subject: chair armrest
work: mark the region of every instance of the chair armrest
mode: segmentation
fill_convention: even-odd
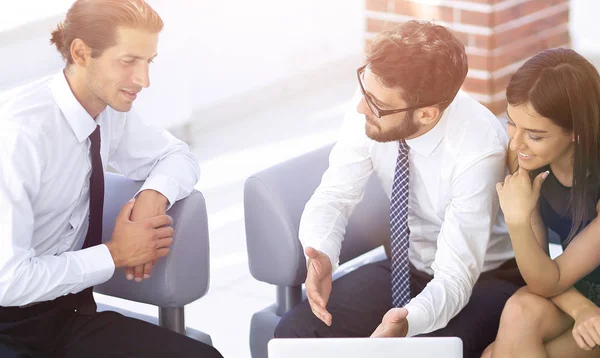
[[[95,291],[104,294],[163,307],[181,307],[205,295],[209,286],[209,240],[206,207],[203,195],[198,191],[194,190],[188,197],[175,203],[170,209],[168,213],[173,219],[173,226],[175,233],[173,237],[173,244],[167,257],[159,259],[154,267],[150,278],[139,283],[126,280],[124,269],[116,270],[112,278],[108,281],[95,287]],[[120,175],[107,173],[105,181],[105,194],[103,224],[103,242],[108,242],[111,238],[117,216],[122,206],[136,194],[143,182],[137,182]]]
[[[298,286],[304,283],[306,275],[306,263],[301,244],[298,238],[299,222],[306,203],[312,195],[319,184],[322,176],[328,166],[328,157],[333,145],[329,145],[272,167],[255,174],[247,179],[244,188],[245,229],[250,272],[257,280],[280,286]],[[349,221],[340,258],[341,264],[389,241],[389,200],[384,193],[378,180],[373,176],[368,184],[363,201],[357,206]]]

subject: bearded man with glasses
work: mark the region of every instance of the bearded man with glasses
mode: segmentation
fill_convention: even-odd
[[[275,337],[357,337],[456,336],[462,338],[465,357],[478,357],[495,338],[501,312],[506,301],[524,283],[517,269],[508,233],[499,206],[494,185],[504,178],[508,138],[500,122],[488,109],[460,90],[468,70],[467,58],[463,44],[446,28],[427,22],[409,21],[392,30],[381,33],[372,41],[367,53],[366,64],[357,70],[359,87],[354,100],[355,105],[347,112],[340,138],[330,154],[330,164],[319,186],[307,204],[300,223],[300,236],[308,261],[306,285],[307,301],[299,305],[283,317],[275,332]],[[386,260],[366,265],[332,282],[332,273],[337,267],[346,224],[356,204],[362,199],[367,181],[375,171],[390,199],[390,243]]]

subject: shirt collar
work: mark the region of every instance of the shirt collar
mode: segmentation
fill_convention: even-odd
[[[432,129],[420,136],[412,139],[406,140],[406,142],[412,150],[414,150],[420,154],[424,156],[429,157],[442,140],[444,136],[447,119],[449,115],[450,110],[450,106],[444,110],[444,112],[436,125]]]
[[[54,76],[49,84],[50,90],[59,108],[73,131],[79,142],[85,141],[95,129],[97,125],[96,121],[88,113],[74,95],[68,83],[63,71]]]

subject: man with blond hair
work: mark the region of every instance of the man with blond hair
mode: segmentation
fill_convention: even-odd
[[[77,0],[69,10],[64,21],[53,31],[51,40],[67,63],[65,69],[57,74],[27,87],[0,111],[0,357],[222,357],[214,348],[163,328],[113,312],[97,312],[92,287],[110,279],[116,268],[126,267],[129,279],[140,281],[151,274],[152,263],[168,254],[173,234],[172,219],[165,214],[169,206],[190,194],[199,177],[199,168],[188,147],[164,130],[145,124],[131,108],[140,90],[149,86],[149,67],[157,53],[158,37],[164,25],[159,15],[143,0]],[[110,241],[102,245],[102,217],[104,194],[104,171],[108,164],[132,179],[146,180],[136,197],[123,206]]]

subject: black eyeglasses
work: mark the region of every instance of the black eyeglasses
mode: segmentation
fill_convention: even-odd
[[[362,78],[367,65],[364,65],[357,69],[358,81],[363,95],[368,106],[374,115],[378,118],[394,114],[421,108],[446,103],[451,101],[447,100],[444,101],[430,104],[424,104],[400,109],[396,109],[384,110],[379,108],[373,101],[370,96],[365,90],[364,86],[362,82]]]

